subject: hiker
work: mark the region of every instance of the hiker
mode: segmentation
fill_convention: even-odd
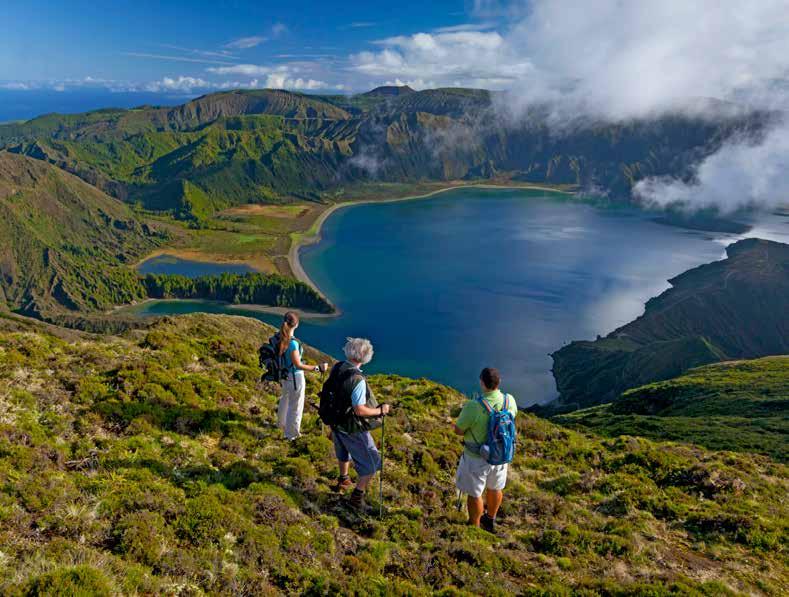
[[[294,312],[288,310],[285,314],[279,333],[272,339],[278,342],[276,349],[283,361],[283,365],[287,370],[287,377],[281,380],[282,392],[278,407],[278,426],[283,431],[286,440],[292,441],[300,437],[300,429],[304,406],[306,385],[304,371],[325,372],[328,368],[328,363],[323,363],[319,365],[309,365],[302,360],[303,350],[302,344],[293,335],[299,324],[299,316]]]
[[[512,458],[515,437],[514,418],[517,413],[517,406],[513,397],[498,390],[501,382],[499,371],[494,368],[484,368],[479,376],[482,396],[468,401],[463,407],[453,430],[464,438],[464,450],[456,472],[456,486],[461,493],[467,494],[468,523],[494,533],[496,515],[501,505],[508,472],[508,463]],[[505,418],[496,420],[504,422],[493,433],[500,433],[498,443],[491,441],[490,418],[502,413]]]
[[[370,362],[373,356],[373,346],[369,340],[361,338],[348,338],[344,347],[345,361],[335,364],[321,394],[321,405],[319,412],[322,419],[330,428],[339,467],[339,477],[335,488],[336,492],[345,492],[352,484],[349,474],[352,461],[359,477],[350,498],[350,506],[358,511],[365,511],[365,493],[375,473],[382,469],[382,459],[369,431],[381,426],[383,418],[391,412],[389,404],[378,404],[360,368]]]

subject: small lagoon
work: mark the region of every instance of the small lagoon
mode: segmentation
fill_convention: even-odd
[[[217,275],[225,272],[241,274],[255,272],[253,268],[245,264],[205,262],[185,259],[167,254],[161,254],[147,259],[138,266],[138,271],[143,274],[170,274],[186,276],[191,278],[210,275]]]
[[[478,371],[488,365],[500,367],[506,388],[524,405],[548,401],[556,395],[549,354],[569,341],[604,335],[642,313],[644,301],[668,288],[668,279],[692,267],[724,257],[724,245],[740,237],[687,230],[655,223],[653,215],[631,208],[602,209],[539,191],[463,189],[419,201],[364,205],[338,210],[324,225],[322,242],[302,249],[303,269],[343,312],[339,318],[304,320],[297,334],[302,339],[338,357],[346,335],[371,337],[377,351],[368,371],[428,377],[470,392],[475,390]],[[279,317],[201,301],[159,301],[134,308],[143,316],[201,311],[244,314],[277,324]],[[765,223],[757,224],[752,234],[779,240],[789,239],[789,218],[774,216]],[[177,273],[196,275],[197,270],[182,262]],[[212,264],[220,271],[235,271],[223,264]]]

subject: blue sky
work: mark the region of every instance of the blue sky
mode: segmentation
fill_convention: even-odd
[[[103,2],[75,0],[34,2],[6,0],[3,9],[3,49],[0,53],[0,84],[6,90],[50,89],[56,91],[88,87],[103,88],[121,92],[186,93],[224,86],[272,86],[324,92],[352,92],[399,79],[396,69],[377,66],[375,57],[386,51],[388,39],[409,38],[419,33],[490,30],[492,25],[482,4],[462,0],[400,1],[395,3],[303,1],[276,2],[232,1],[177,1],[161,2],[120,0]],[[418,75],[413,82],[432,83]]]

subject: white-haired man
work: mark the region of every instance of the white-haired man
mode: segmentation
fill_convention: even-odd
[[[355,509],[361,511],[365,509],[365,496],[366,490],[376,472],[381,469],[381,457],[369,431],[380,424],[380,418],[390,413],[390,406],[386,404],[378,405],[373,393],[360,368],[370,362],[373,356],[373,347],[369,340],[361,338],[348,338],[344,348],[346,360],[336,364],[333,368],[327,383],[337,397],[342,415],[338,423],[331,426],[335,451],[338,461],[340,474],[336,488],[339,493],[347,489],[352,485],[349,474],[352,461],[358,475],[357,484],[350,498],[350,505]]]

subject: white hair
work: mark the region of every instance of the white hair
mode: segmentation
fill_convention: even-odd
[[[363,364],[367,364],[372,360],[374,352],[372,343],[368,339],[348,337],[344,349],[344,353],[348,359]]]

